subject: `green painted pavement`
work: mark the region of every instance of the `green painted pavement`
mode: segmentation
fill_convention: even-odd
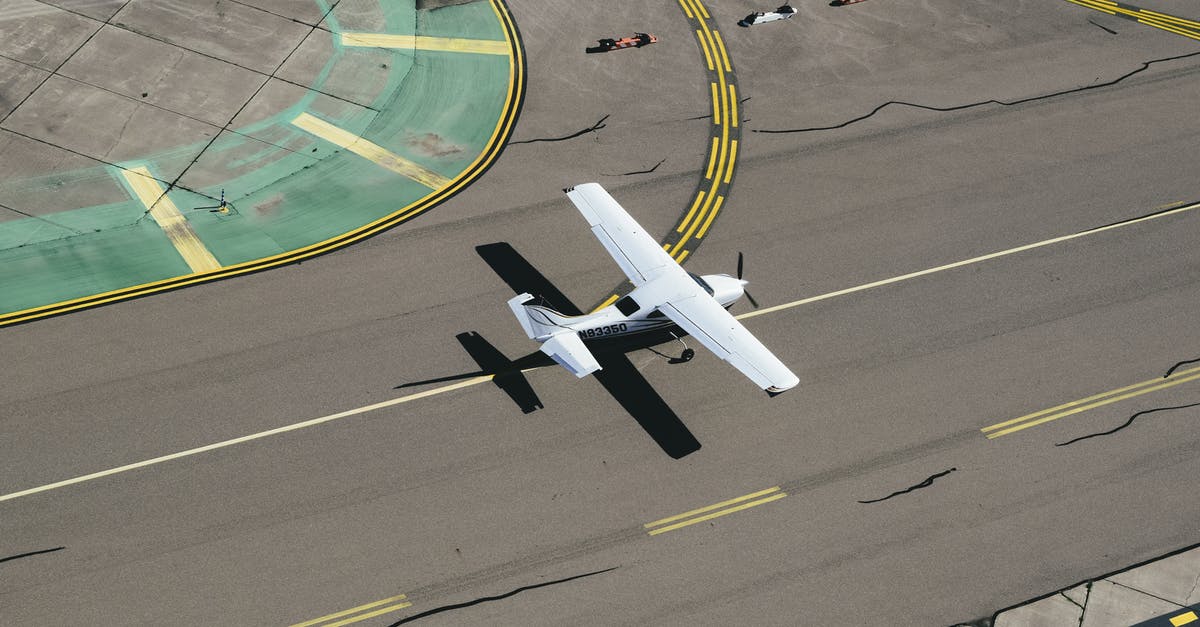
[[[120,169],[145,165],[164,187],[179,179],[167,194],[220,265],[251,269],[273,256],[325,250],[329,241],[352,234],[413,206],[419,211],[448,195],[406,178],[292,125],[299,114],[308,113],[449,179],[474,177],[495,156],[513,124],[523,85],[519,56],[351,47],[340,46],[338,32],[380,26],[388,33],[504,41],[507,27],[505,8],[485,1],[419,12],[412,3],[381,2],[378,6],[359,2],[353,13],[335,10],[324,23],[332,32],[315,31],[313,37],[326,37],[323,63],[307,89],[283,81],[269,80],[229,128],[210,143],[194,142],[121,163],[0,182],[0,198],[36,206],[60,207],[63,199],[103,199],[109,202],[0,221],[0,325],[72,309],[68,303],[91,304],[98,294],[137,295],[149,284],[178,285],[191,270],[127,184]],[[211,211],[223,189],[230,204],[227,211]]]

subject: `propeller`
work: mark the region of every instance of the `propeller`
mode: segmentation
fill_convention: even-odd
[[[743,253],[739,251],[738,253],[737,266],[737,270],[736,274],[738,279],[741,280],[743,275],[743,266],[744,258]],[[746,291],[743,285],[743,292],[751,304],[755,309],[759,309],[759,304],[747,290]]]

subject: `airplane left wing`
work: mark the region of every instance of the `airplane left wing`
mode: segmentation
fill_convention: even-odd
[[[770,394],[778,394],[797,385],[800,379],[737,320],[713,299],[702,293],[688,296],[661,304],[658,309],[681,328],[715,354],[732,365]]]
[[[656,277],[664,267],[677,266],[675,262],[659,244],[597,183],[584,183],[567,190],[568,196],[588,222],[594,234],[622,269],[635,286],[639,286]]]

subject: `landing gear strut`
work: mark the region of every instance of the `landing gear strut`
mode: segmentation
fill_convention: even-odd
[[[691,360],[695,354],[694,350],[688,347],[684,341],[673,333],[671,335],[684,346],[684,349],[679,357],[671,358],[668,361],[669,364],[685,363]]]

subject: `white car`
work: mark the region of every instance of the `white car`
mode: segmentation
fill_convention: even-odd
[[[794,16],[796,12],[794,8],[788,5],[784,5],[771,12],[758,12],[748,15],[737,23],[744,27],[780,20],[788,19]]]

